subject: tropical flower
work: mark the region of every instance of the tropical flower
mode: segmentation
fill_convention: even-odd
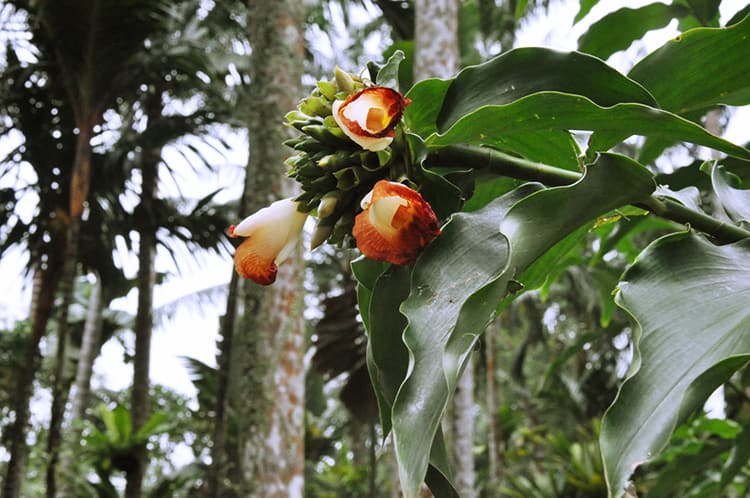
[[[236,271],[243,277],[251,279],[262,285],[269,285],[275,281],[277,272],[277,266],[285,261],[292,253],[300,237],[301,232],[308,215],[297,210],[298,203],[290,199],[283,199],[273,203],[241,221],[238,225],[232,225],[229,229],[229,236],[234,237],[240,236],[248,238],[237,247],[234,258]]]
[[[395,134],[394,129],[401,119],[404,109],[411,101],[395,90],[384,87],[370,87],[353,94],[342,101],[337,99],[332,106],[333,117],[338,125],[348,137],[363,148],[372,151],[382,150],[390,144]]]
[[[361,203],[363,211],[356,216],[352,233],[361,252],[370,259],[388,262],[399,265],[411,264],[415,261],[423,249],[436,237],[441,233],[436,216],[431,207],[418,192],[400,183],[380,180],[375,185],[372,191],[365,196]]]

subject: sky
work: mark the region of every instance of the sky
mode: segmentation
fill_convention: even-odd
[[[189,296],[202,291],[222,286],[228,282],[232,269],[231,255],[223,254],[181,259],[182,278],[169,280],[155,289],[155,305],[157,313],[175,307],[175,303],[182,302],[170,317],[159,320],[152,339],[151,382],[162,384],[192,397],[196,394],[182,359],[186,356],[198,359],[210,365],[215,365],[216,333],[223,300],[199,301]],[[597,19],[621,6],[637,7],[652,2],[602,0],[580,24],[572,26],[578,2],[551,2],[548,12],[541,12],[523,23],[517,35],[516,46],[545,46],[561,50],[575,50],[577,38]],[[190,197],[199,197],[219,188],[223,189],[218,198],[228,201],[240,196],[244,164],[247,160],[247,138],[242,133],[224,135],[231,145],[223,156],[207,148],[203,151],[220,166],[218,174],[208,177],[197,177],[175,148],[164,149],[165,159],[174,166],[175,172],[180,178],[183,192]],[[21,318],[28,313],[29,287],[19,275],[27,256],[16,252],[4,256],[0,262],[0,278],[11,291],[0,295],[0,326],[4,319]],[[94,384],[112,389],[123,389],[131,384],[132,368],[123,362],[123,347],[116,341],[108,341],[96,363]],[[731,142],[742,143],[750,142],[750,106],[737,112],[725,135]],[[608,62],[622,71],[627,71],[633,61],[645,56],[644,47],[634,46],[625,51],[614,54]],[[644,40],[649,52],[677,34],[675,21],[667,29],[649,33]],[[338,29],[332,44],[322,42],[316,48],[323,50],[326,58],[335,62],[337,48],[348,44],[346,30]],[[377,61],[388,40],[377,36],[368,40],[364,53]],[[744,5],[744,0],[722,2],[722,16],[725,21]],[[134,290],[128,297],[113,303],[113,307],[135,313],[136,296]],[[157,271],[175,271],[174,263],[162,250],[157,257]],[[134,276],[137,266],[134,256],[123,253],[120,257],[126,272]],[[364,23],[373,12],[362,10],[351,17],[355,23]],[[174,193],[174,187],[165,181],[162,192],[167,194]],[[7,150],[13,144],[7,140],[0,143],[0,151]],[[30,214],[36,199],[25,199]],[[132,346],[132,334],[123,334],[124,340]],[[341,17],[334,6],[334,21]],[[47,403],[38,403],[45,411]],[[355,72],[360,68],[344,68]],[[9,179],[0,179],[0,186]]]

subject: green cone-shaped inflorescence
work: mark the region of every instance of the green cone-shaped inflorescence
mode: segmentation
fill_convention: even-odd
[[[300,210],[317,215],[318,220],[311,244],[313,248],[327,241],[334,244],[353,246],[351,234],[355,216],[361,209],[360,202],[379,179],[403,179],[409,154],[405,152],[406,143],[399,127],[404,107],[410,103],[398,91],[375,84],[378,74],[370,74],[370,79],[349,73],[337,68],[334,79],[319,81],[309,96],[300,101],[296,110],[290,112],[285,116],[286,124],[300,132],[299,136],[284,142],[296,152],[287,159],[288,176],[298,181],[303,191],[295,200],[300,203]],[[398,64],[400,59],[385,64]]]

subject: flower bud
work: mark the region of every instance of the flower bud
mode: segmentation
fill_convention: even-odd
[[[354,81],[349,73],[342,70],[337,66],[335,69],[335,78],[338,90],[348,93],[352,93],[354,89]]]
[[[331,215],[335,210],[339,202],[340,198],[340,193],[336,192],[329,192],[328,194],[324,195],[319,204],[317,210],[319,218],[325,218]]]

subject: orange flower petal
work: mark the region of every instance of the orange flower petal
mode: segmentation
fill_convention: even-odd
[[[275,281],[277,272],[277,266],[274,261],[274,254],[268,254],[261,239],[250,237],[245,240],[237,247],[234,258],[235,268],[238,274],[244,278],[251,279],[257,283],[263,285],[270,285]]]
[[[300,237],[307,215],[296,210],[299,204],[290,199],[283,199],[273,203],[241,221],[238,225],[231,225],[228,231],[231,237],[243,236],[248,238],[237,247],[234,258],[236,271],[244,278],[249,278],[263,285],[269,285],[275,281],[278,266],[291,255]]]
[[[419,193],[410,188],[398,183],[381,180],[374,187],[372,194],[363,212],[356,216],[352,232],[357,242],[357,246],[364,255],[371,259],[402,265],[413,263],[422,251],[440,232],[436,215],[430,206]]]
[[[363,148],[374,151],[381,150],[389,145],[394,135],[394,129],[401,119],[405,107],[410,103],[410,99],[405,99],[402,94],[395,90],[384,87],[369,87],[351,95],[343,101],[335,101],[332,108],[334,119],[345,134]]]

